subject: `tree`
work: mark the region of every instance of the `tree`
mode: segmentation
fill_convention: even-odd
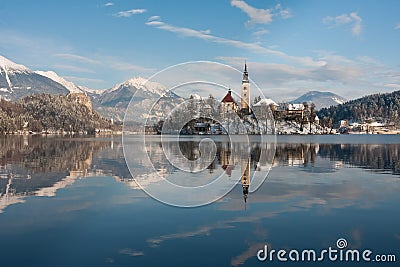
[[[253,102],[255,103],[253,104],[259,103],[257,102],[261,101],[261,96],[257,96],[255,97]]]
[[[315,104],[313,103],[311,103],[309,109],[310,112],[308,113],[310,114],[309,121],[310,122],[309,124],[310,126],[309,131],[311,134],[312,129],[312,125],[315,121],[316,112],[315,111]]]

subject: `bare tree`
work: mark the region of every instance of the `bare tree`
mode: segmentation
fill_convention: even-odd
[[[315,104],[313,103],[311,103],[309,109],[309,115],[310,113],[309,122],[310,126],[309,130],[310,134],[312,130],[312,125],[315,121],[316,112],[315,111]]]

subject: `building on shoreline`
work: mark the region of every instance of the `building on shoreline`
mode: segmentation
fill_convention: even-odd
[[[233,98],[232,95],[231,89],[229,89],[227,93],[221,101],[221,117],[224,118],[229,117],[227,116],[233,113],[237,113],[238,111],[238,105]]]

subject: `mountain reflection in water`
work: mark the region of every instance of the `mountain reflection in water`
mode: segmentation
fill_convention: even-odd
[[[134,180],[146,174],[146,166],[141,165],[148,152],[153,155],[154,167],[158,170],[162,170],[167,174],[172,174],[178,170],[166,159],[159,137],[155,137],[144,147],[140,138],[132,137],[130,141],[135,143],[136,150],[135,161],[131,163],[132,177],[126,165],[123,154],[122,143],[120,137],[83,138],[77,137],[43,136],[6,136],[0,138],[0,211],[4,210],[7,206],[15,203],[24,202],[24,198],[31,195],[44,196],[54,196],[58,189],[66,187],[79,178],[95,176],[113,176],[117,181],[125,183],[134,189],[140,189]],[[369,170],[400,175],[400,162],[398,157],[400,150],[400,144],[346,144],[345,139],[343,144],[311,143],[280,143],[278,138],[274,159],[271,166],[297,166],[306,172],[321,173],[329,173],[334,172],[344,164]],[[233,169],[243,167],[243,162],[246,168],[245,175],[249,176],[249,172],[258,171],[264,164],[259,160],[262,148],[258,142],[251,142],[250,147],[250,159],[239,159],[239,144],[230,144],[222,140],[216,142],[217,150],[215,159],[207,168],[208,172],[212,173],[217,169],[223,169],[228,176]],[[180,142],[179,148],[170,147],[167,142],[165,149],[180,150],[185,157],[191,160],[198,158],[198,141],[189,140]],[[242,179],[243,192],[245,199],[248,193],[246,189],[251,181]],[[199,166],[190,166],[194,170]]]

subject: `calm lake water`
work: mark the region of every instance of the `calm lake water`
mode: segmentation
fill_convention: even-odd
[[[152,137],[144,148],[138,137],[130,137],[129,141],[138,146],[130,165],[134,178],[126,166],[120,137],[85,138],[26,136],[0,137],[0,266],[221,266],[261,266],[272,265],[295,266],[317,265],[330,266],[396,266],[400,258],[400,136],[360,135],[342,136],[279,136],[271,171],[262,186],[255,193],[247,193],[240,181],[226,196],[211,204],[196,208],[177,208],[156,201],[141,190],[133,179],[141,179],[141,185],[146,187],[146,158],[151,151],[157,169],[178,184],[188,182],[201,186],[204,182],[212,181],[215,174],[235,172],[241,160],[226,163],[226,156],[236,154],[223,139],[216,141],[216,157],[201,174],[183,176],[164,156],[159,137]],[[306,263],[298,262],[260,262],[256,255],[266,244],[271,249],[299,250],[310,249],[320,251],[329,247],[335,248],[338,238],[346,238],[349,249],[372,250],[374,255],[396,254],[397,263],[333,262]],[[199,139],[186,137],[180,144],[180,151],[186,157],[193,160],[199,155],[198,147]],[[257,172],[260,148],[255,140],[251,145],[248,165],[251,173]],[[190,166],[194,171],[199,166]],[[149,178],[148,183],[155,182]]]

